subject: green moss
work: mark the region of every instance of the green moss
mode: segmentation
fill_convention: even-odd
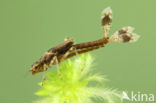
[[[46,80],[44,85],[40,87],[42,87],[42,89],[35,93],[37,94],[37,95],[42,97],[43,98],[39,100],[34,102],[35,103],[92,103],[98,100],[101,100],[106,102],[107,103],[120,103],[121,101],[121,94],[116,91],[102,86],[100,88],[99,84],[105,84],[105,82],[106,78],[98,73],[94,73],[94,70],[92,66],[93,62],[93,59],[90,54],[82,54],[84,55],[77,56],[74,60],[69,59],[62,63],[61,63],[60,67],[61,75],[63,79],[61,80],[58,75],[57,72],[49,72],[46,76],[48,80]],[[93,83],[91,82],[94,82],[94,85],[92,85]]]

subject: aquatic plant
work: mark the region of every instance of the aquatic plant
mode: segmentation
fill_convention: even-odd
[[[41,82],[40,84],[41,88],[42,89],[37,92],[36,91],[36,95],[43,97],[33,103],[94,103],[98,101],[104,101],[101,103],[119,103],[121,102],[121,98],[122,96],[120,92],[114,89],[109,88],[105,86],[103,86],[103,84],[106,85],[106,80],[107,80],[105,76],[99,73],[95,73],[95,69],[93,66],[94,62],[93,61],[93,57],[89,54],[84,54],[74,57],[76,58],[69,59],[66,61],[61,63],[60,67],[60,70],[62,78],[59,78],[57,71],[47,73],[46,77],[47,79],[42,87]]]

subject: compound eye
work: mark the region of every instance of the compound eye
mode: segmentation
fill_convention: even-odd
[[[36,72],[32,70],[32,72],[31,70],[32,74],[33,76]]]

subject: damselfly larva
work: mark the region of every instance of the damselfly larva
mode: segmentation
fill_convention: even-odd
[[[125,43],[132,42],[136,41],[139,37],[137,34],[133,33],[133,28],[129,26],[123,28],[119,30],[109,37],[106,35],[108,34],[112,24],[112,11],[110,7],[108,7],[102,12],[101,21],[102,26],[104,34],[104,37],[98,40],[93,41],[89,42],[82,43],[76,44],[74,44],[74,40],[69,38],[66,38],[63,43],[52,48],[47,51],[38,61],[33,64],[30,70],[33,73],[31,74],[35,74],[39,72],[43,72],[43,81],[45,78],[45,71],[53,65],[57,65],[57,70],[60,77],[61,77],[61,74],[59,70],[59,63],[60,63],[65,60],[69,58],[78,54],[85,53],[99,48],[104,47],[107,43],[112,42],[121,42]]]

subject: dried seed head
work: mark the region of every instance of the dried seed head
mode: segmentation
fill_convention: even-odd
[[[125,42],[123,43],[131,42],[135,42],[140,36],[134,33],[133,32],[134,28],[133,28],[129,26],[127,27],[125,27],[121,29],[115,33],[110,37],[110,41],[115,42]]]
[[[110,7],[107,8],[102,11],[101,21],[102,25],[103,26],[111,26],[112,22],[112,11]]]

